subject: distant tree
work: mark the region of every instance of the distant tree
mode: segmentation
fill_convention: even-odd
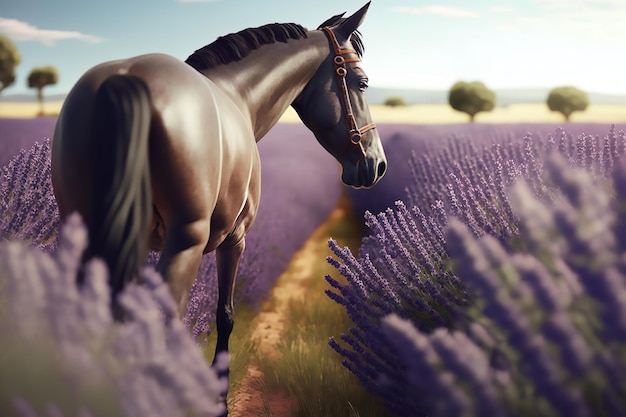
[[[494,110],[496,99],[496,94],[485,86],[481,81],[469,82],[459,81],[452,86],[449,92],[449,104],[454,109],[466,113],[470,116],[470,121],[474,122],[475,115],[480,112]]]
[[[21,57],[14,43],[6,36],[0,34],[0,93],[15,82],[15,68],[21,61]]]
[[[549,93],[547,100],[547,105],[551,111],[558,111],[565,117],[565,121],[570,121],[570,115],[575,111],[584,111],[589,104],[589,99],[587,93],[572,86],[564,86],[552,89]]]
[[[384,105],[392,107],[405,106],[406,104],[405,100],[401,97],[397,96],[394,96],[387,98],[384,103]]]
[[[52,66],[47,66],[43,67],[36,67],[32,69],[28,77],[28,86],[31,88],[36,88],[38,100],[40,104],[40,114],[44,115],[43,114],[43,88],[48,85],[52,85],[58,83],[58,73],[56,68]]]

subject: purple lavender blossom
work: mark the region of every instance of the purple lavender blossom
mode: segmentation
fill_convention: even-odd
[[[474,403],[476,415],[495,416],[506,416],[504,405],[498,396],[500,393],[497,373],[490,367],[488,359],[482,350],[461,332],[450,332],[445,329],[438,329],[431,336],[420,332],[409,321],[401,319],[396,315],[390,315],[382,320],[384,335],[405,363],[411,391],[415,393],[414,403],[405,405],[401,415],[456,416],[469,416]],[[462,382],[466,382],[464,390]]]
[[[54,256],[19,242],[0,242],[0,340],[3,347],[0,381],[13,381],[0,390],[0,409],[3,415],[38,416],[38,410],[45,406],[48,416],[81,415],[168,416],[216,416],[224,411],[219,399],[228,381],[218,378],[218,372],[227,366],[227,358],[221,358],[215,370],[211,368],[179,319],[163,320],[172,314],[175,305],[168,288],[154,271],[144,271],[145,286],[129,285],[122,294],[121,301],[130,318],[124,323],[114,322],[111,315],[106,266],[97,259],[86,265],[84,286],[77,287],[75,279],[88,234],[78,215],[72,215],[61,229],[58,250]]]
[[[54,240],[59,221],[56,203],[52,190],[50,159],[50,140],[46,139],[42,144],[36,143],[28,150],[23,150],[4,167],[0,171],[0,241],[5,239],[24,240],[51,250],[54,248]]]
[[[329,262],[336,267],[347,283],[343,285],[328,275],[326,279],[335,290],[327,290],[329,297],[345,307],[349,316],[355,324],[349,333],[341,336],[341,342],[331,338],[331,346],[344,357],[344,365],[353,372],[368,389],[385,398],[389,410],[401,415],[407,404],[414,404],[415,395],[400,388],[407,385],[402,366],[397,357],[386,343],[379,323],[382,318],[397,311],[425,331],[435,328],[452,324],[454,310],[465,304],[466,297],[462,285],[450,271],[444,254],[429,250],[435,247],[444,247],[443,232],[436,223],[409,211],[399,202],[397,211],[390,210],[377,216],[366,214],[367,223],[374,233],[365,240],[358,259],[354,257],[348,248],[340,248],[333,239],[328,243],[338,260],[330,257]],[[431,236],[441,240],[430,241],[423,236]]]

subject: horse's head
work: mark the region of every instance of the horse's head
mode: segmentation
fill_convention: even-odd
[[[371,118],[365,94],[369,81],[360,63],[363,47],[357,29],[365,18],[369,3],[347,19],[341,15],[335,16],[320,26],[328,38],[329,54],[302,92],[294,101],[293,106],[306,126],[312,131],[322,146],[339,161],[342,167],[342,181],[347,185],[357,188],[369,188],[376,184],[386,171],[386,159],[379,135]]]

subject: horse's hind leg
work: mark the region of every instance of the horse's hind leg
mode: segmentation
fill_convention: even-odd
[[[234,243],[228,239],[216,249],[216,257],[218,281],[218,303],[216,317],[217,332],[216,357],[219,353],[228,351],[228,346],[229,338],[234,326],[233,312],[234,308],[234,292],[238,268],[241,257],[245,248],[245,238],[233,239]]]
[[[233,313],[234,307],[234,292],[237,272],[241,257],[245,248],[245,237],[237,238],[232,236],[219,246],[216,250],[216,257],[218,281],[218,302],[216,315],[217,341],[215,353],[214,364],[220,353],[228,352],[228,348],[229,338],[232,332],[234,325]],[[228,369],[219,376],[229,377],[229,370]],[[226,404],[227,391],[223,395],[223,399]]]

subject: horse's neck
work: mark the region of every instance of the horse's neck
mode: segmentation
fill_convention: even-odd
[[[280,42],[260,47],[242,60],[204,71],[205,75],[224,90],[241,108],[243,112],[250,115],[256,141],[260,140],[278,121],[285,111],[305,87],[329,52],[328,42],[322,31],[309,31],[306,39],[291,40],[287,43]]]

